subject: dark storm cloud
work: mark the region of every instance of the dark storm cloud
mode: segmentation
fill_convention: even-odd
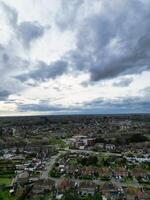
[[[56,62],[55,62],[49,65],[44,62],[39,62],[36,70],[30,71],[29,73],[21,74],[22,75],[15,77],[23,82],[28,80],[31,79],[39,82],[43,82],[48,80],[49,79],[54,79],[58,76],[60,76],[66,72],[67,72],[67,68],[68,66],[67,62],[63,61],[58,61]]]
[[[113,83],[113,86],[118,87],[127,87],[132,83],[133,79],[134,78],[123,78],[118,81]]]
[[[150,3],[145,4],[145,1],[131,1],[127,0],[125,1],[109,1],[103,2],[103,12],[100,12],[100,14],[94,14],[83,20],[78,29],[77,35],[76,50],[70,52],[70,56],[72,60],[73,65],[76,69],[89,72],[91,77],[91,81],[97,81],[103,79],[112,78],[122,74],[130,74],[139,73],[145,70],[150,70],[150,38],[149,34],[150,30],[150,25],[149,21],[150,15]]]

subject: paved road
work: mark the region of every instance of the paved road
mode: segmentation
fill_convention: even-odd
[[[105,152],[97,152],[89,150],[83,150],[73,149],[69,149],[66,151],[73,153],[89,153],[100,154],[100,153],[108,155],[112,155],[119,156],[119,158],[121,154],[117,153]]]
[[[46,163],[46,168],[43,172],[42,170],[41,177],[41,178],[46,179],[49,177],[48,174],[49,172],[52,168],[56,160],[62,153],[63,152],[60,152],[56,155],[51,157],[50,159],[51,160]]]

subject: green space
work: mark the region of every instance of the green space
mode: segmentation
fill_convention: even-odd
[[[7,190],[3,191],[0,191],[0,200],[18,200],[13,196],[11,196],[9,195],[9,191]]]
[[[65,142],[60,138],[56,137],[52,137],[50,138],[49,139],[49,144],[52,145],[57,145],[61,148],[66,148],[67,146]]]
[[[8,178],[0,178],[0,185],[10,185],[12,181],[12,179]]]

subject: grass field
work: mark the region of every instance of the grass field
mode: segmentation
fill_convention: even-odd
[[[0,185],[6,184],[4,185],[10,185],[12,181],[12,179],[8,178],[0,178]]]
[[[16,198],[12,196],[9,195],[9,191],[7,190],[5,191],[0,191],[0,198],[4,200],[16,200]]]

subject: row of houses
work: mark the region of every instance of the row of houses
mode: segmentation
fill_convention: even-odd
[[[31,188],[27,191],[29,191],[27,195],[28,197],[39,196],[44,196],[46,192],[47,193],[55,192],[56,196],[56,199],[62,197],[64,192],[72,188],[76,190],[76,192],[80,193],[81,195],[88,194],[94,195],[98,191],[105,199],[109,199],[110,197],[114,197],[116,200],[120,198],[130,200],[135,199],[136,195],[139,199],[143,199],[145,194],[143,188],[139,187],[126,187],[124,188],[118,185],[114,182],[105,182],[101,184],[97,183],[93,181],[84,181],[76,182],[70,179],[66,178],[62,178],[58,181],[56,182],[49,178],[47,179],[40,179],[27,186]]]
[[[144,178],[147,177],[148,172],[146,172],[143,168],[139,167],[135,167],[134,169],[130,170],[129,170],[124,167],[117,167],[114,169],[112,169],[108,167],[100,167],[102,168],[94,167],[87,167],[89,166],[83,167],[79,167],[61,165],[56,169],[58,169],[60,173],[65,174],[69,174],[69,176],[77,177],[81,175],[84,176],[84,175],[88,175],[92,177],[106,177],[111,179],[112,177],[116,178],[121,177],[119,178],[128,177],[133,177],[137,178],[142,177]]]

